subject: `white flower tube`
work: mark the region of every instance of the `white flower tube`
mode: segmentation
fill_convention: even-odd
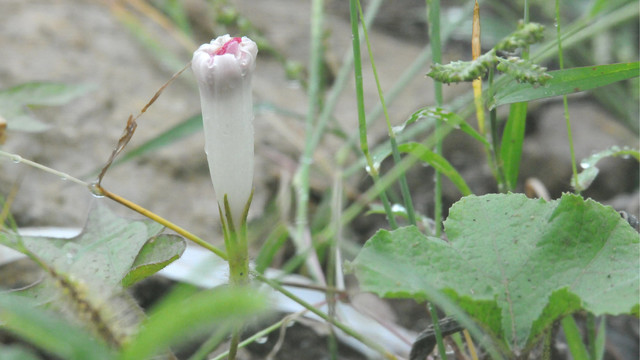
[[[214,189],[218,203],[226,219],[230,215],[225,212],[224,199],[226,195],[229,204],[229,208],[236,230],[244,220],[242,217],[252,192],[254,148],[253,112],[251,80],[255,65],[255,60],[258,50],[256,44],[247,37],[240,38],[223,35],[207,44],[202,44],[193,56],[192,69],[199,84],[205,139],[205,148]]]

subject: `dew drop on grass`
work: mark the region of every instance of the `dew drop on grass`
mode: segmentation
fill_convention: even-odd
[[[403,206],[399,204],[393,204],[391,210],[392,212],[397,213],[405,213],[407,212],[404,206]]]
[[[104,196],[104,194],[102,190],[98,185],[97,182],[93,182],[89,185],[89,189],[92,195],[97,198],[103,198]]]
[[[19,155],[13,155],[12,154],[11,159],[14,163],[20,163],[22,161],[22,157]]]
[[[269,337],[264,336],[264,337],[257,338],[255,341],[256,343],[261,344],[265,344],[267,342],[268,338]]]
[[[587,161],[582,161],[580,164],[581,168],[586,169],[590,168],[591,167],[591,163]]]
[[[373,169],[374,169],[376,173],[378,173],[380,169],[380,162],[375,162],[374,160],[373,165]],[[365,169],[368,174],[372,174],[371,168],[370,168],[368,164],[367,166],[366,164]]]
[[[400,134],[404,129],[406,127],[403,125],[399,125],[397,126],[393,126],[392,128],[392,132],[396,135]]]

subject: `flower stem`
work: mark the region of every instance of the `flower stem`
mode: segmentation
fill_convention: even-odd
[[[240,220],[240,228],[236,229],[226,193],[224,196],[224,203],[225,211],[219,208],[220,217],[223,230],[225,245],[228,254],[229,274],[230,285],[236,287],[241,287],[249,284],[249,262],[248,251],[247,228],[247,217],[249,208],[252,200],[253,193],[252,191]],[[242,324],[233,328],[228,359],[233,360],[236,358],[237,350],[242,330]]]

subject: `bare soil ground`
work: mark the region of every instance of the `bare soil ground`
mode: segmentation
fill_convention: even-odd
[[[39,134],[10,132],[2,149],[79,177],[88,176],[105,162],[120,136],[129,115],[137,113],[175,70],[166,60],[153,55],[126,28],[108,1],[58,0],[3,0],[0,4],[0,89],[35,81],[95,84],[94,90],[64,106],[33,109],[35,116],[52,126],[50,130]],[[222,243],[213,193],[203,149],[203,134],[198,133],[177,143],[110,170],[104,181],[105,187],[218,244]],[[11,211],[20,226],[82,226],[93,198],[86,189],[22,165],[0,159],[0,194],[6,196],[16,184],[20,187]],[[257,158],[254,201],[250,218],[258,218],[275,195],[280,181],[289,179],[295,170],[303,142],[303,124],[297,118],[266,110],[255,114]],[[521,178],[536,177],[546,185],[554,198],[569,190],[570,164],[561,103],[556,100],[532,104]],[[375,58],[383,86],[389,88],[419,53],[425,41],[422,1],[406,7],[382,12],[380,23],[372,32]],[[253,1],[240,0],[233,3],[260,30],[272,45],[289,58],[307,65],[309,49],[309,2],[290,0]],[[577,159],[612,145],[638,146],[637,137],[622,126],[590,97],[578,94],[570,99]],[[130,149],[201,111],[193,75],[187,72],[172,84],[141,119]],[[602,162],[601,174],[587,196],[639,216],[638,164],[619,159]],[[259,57],[255,82],[255,103],[268,103],[298,114],[306,114],[307,98],[302,89],[287,79],[280,63],[271,56]],[[496,190],[480,150],[460,134],[453,134],[445,145],[447,156],[477,194]],[[328,65],[336,65],[350,49],[351,34],[344,6],[331,2],[326,20]],[[399,124],[420,107],[432,104],[432,81],[420,75],[414,79],[390,109],[391,122]],[[278,355],[278,359],[325,359],[326,338],[300,329]],[[420,168],[412,171],[410,181],[418,209],[428,214],[432,206],[432,173],[430,169]],[[336,117],[348,132],[357,132],[355,98],[350,85],[338,105]],[[355,224],[353,236],[361,240],[381,225],[378,220],[365,219]],[[165,44],[185,65],[192,54],[167,35]],[[334,155],[336,139],[328,138],[317,155],[316,162],[331,161]],[[200,1],[191,0],[187,2],[195,23],[206,23],[208,18]],[[369,109],[378,103],[371,72],[365,73],[366,99]],[[320,171],[312,185],[319,190],[329,185],[332,178]],[[469,58],[465,48],[453,45],[447,55],[451,59]],[[470,87],[453,86],[446,88],[446,98],[450,100]],[[458,199],[455,189],[445,185],[445,196],[449,205]],[[371,141],[380,140],[385,131],[381,122],[372,130]],[[259,359],[266,352],[257,345],[246,358]],[[362,359],[360,355],[345,350],[343,359]],[[121,215],[134,216],[131,212],[120,207],[114,207]],[[350,185],[358,188],[362,176]],[[210,41],[203,33],[201,42]],[[164,29],[153,29],[162,35]],[[400,313],[406,309],[397,304]]]

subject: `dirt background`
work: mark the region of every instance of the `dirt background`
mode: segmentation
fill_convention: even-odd
[[[105,162],[121,134],[129,114],[136,114],[173,72],[164,62],[147,51],[115,16],[108,2],[93,1],[3,0],[0,6],[0,88],[8,88],[25,82],[40,81],[94,84],[96,89],[64,106],[33,109],[36,117],[52,126],[51,130],[38,134],[10,132],[2,149],[79,177],[86,176]],[[128,198],[209,239],[217,239],[217,212],[203,152],[203,136],[199,133],[162,150],[111,170],[103,182],[107,189]],[[20,225],[82,226],[91,198],[86,190],[47,174],[2,159],[0,163],[0,188],[5,196],[13,184],[19,183],[20,189],[12,210]],[[523,179],[532,176],[539,177],[555,197],[566,190],[570,173],[561,104],[557,101],[532,104],[531,125],[523,159]],[[276,180],[284,172],[294,172],[303,137],[301,121],[264,110],[256,115],[256,193],[251,216],[257,216],[274,191]],[[307,2],[279,0],[266,2],[236,1],[238,10],[250,19],[271,43],[288,58],[307,65],[309,31]],[[414,5],[403,12],[382,10],[381,27],[373,30],[372,42],[383,86],[389,88],[422,49],[417,39],[425,24],[415,19],[411,28],[389,26],[400,18],[419,19]],[[590,98],[578,95],[570,100],[577,159],[612,145],[637,146],[637,138],[621,126]],[[186,71],[139,120],[139,128],[128,148],[133,148],[200,111],[193,75]],[[286,78],[282,67],[271,55],[259,58],[255,78],[255,102],[272,104],[302,115],[306,113],[307,100],[304,91]],[[448,156],[477,194],[489,191],[493,186],[487,168],[480,165],[483,154],[455,133],[446,144]],[[614,161],[604,165],[591,196],[606,202],[637,189],[637,167],[631,161]],[[325,27],[330,34],[327,59],[339,60],[349,49],[351,36],[345,6],[331,1]],[[391,121],[398,124],[419,107],[431,104],[432,82],[420,76],[415,79],[390,108]],[[354,95],[346,91],[336,110],[336,117],[348,131],[356,132]],[[415,172],[419,208],[428,212],[430,185],[428,170]],[[371,109],[378,98],[369,71],[365,71],[366,102]],[[192,55],[167,35],[165,44],[186,64]],[[638,214],[638,195],[615,203],[619,209]],[[198,22],[206,21],[207,16],[198,11],[201,2],[187,1]],[[449,99],[467,88],[451,86],[444,88]],[[455,44],[447,57],[468,56]],[[320,149],[325,156],[333,156],[331,147]],[[372,140],[381,132],[373,131]],[[162,29],[150,28],[162,35]]]
[[[85,179],[105,162],[121,134],[129,114],[136,114],[176,69],[144,47],[123,24],[111,1],[57,0],[1,0],[0,5],[0,89],[35,81],[94,84],[94,90],[64,106],[32,109],[34,116],[52,126],[50,130],[38,134],[9,132],[3,150]],[[103,183],[106,188],[163,216],[208,240],[221,245],[217,211],[203,149],[204,140],[201,132],[170,146],[110,170]],[[49,226],[82,227],[93,198],[86,189],[43,172],[0,158],[0,194],[7,196],[15,184],[20,186],[11,211],[20,226]],[[268,110],[256,113],[256,162],[255,195],[250,217],[257,218],[275,195],[279,182],[293,175],[303,143],[303,124],[299,119]],[[539,178],[548,188],[554,198],[569,190],[570,162],[561,101],[532,102],[523,158],[521,181],[529,177]],[[423,48],[425,29],[423,1],[409,1],[402,7],[387,5],[372,33],[375,58],[383,87],[389,88]],[[276,49],[288,58],[307,65],[309,50],[309,2],[292,0],[248,1],[232,1]],[[587,95],[579,94],[569,99],[577,159],[613,145],[638,147],[638,138]],[[200,111],[196,83],[188,70],[171,85],[139,121],[139,127],[129,147],[134,148]],[[587,196],[639,216],[638,163],[614,159],[601,162],[601,174]],[[256,103],[269,103],[303,116],[306,112],[307,98],[300,85],[287,79],[282,65],[272,56],[259,56],[254,81]],[[477,194],[496,191],[483,152],[463,135],[454,133],[445,144],[447,156]],[[337,64],[350,49],[351,36],[345,5],[339,1],[329,1],[326,19],[328,65]],[[418,108],[432,104],[432,81],[418,75],[390,108],[392,123],[399,124]],[[432,208],[432,171],[421,167],[412,171],[410,181],[418,209],[428,214]],[[350,132],[357,132],[355,97],[350,83],[335,110],[337,120]],[[212,36],[204,30],[210,18],[202,1],[190,0],[185,2],[196,28],[200,42],[208,42]],[[155,24],[148,23],[149,29],[164,39],[163,44],[185,65],[191,58],[191,52]],[[378,101],[371,73],[365,70],[365,101],[371,109]],[[463,43],[454,41],[447,49],[446,59],[469,59]],[[333,159],[336,139],[328,138],[319,151],[317,159]],[[445,87],[447,101],[470,89],[469,85]],[[319,190],[330,184],[330,175],[319,173],[312,185]],[[453,187],[445,186],[446,201],[449,205],[459,197]],[[369,139],[380,140],[384,128],[377,125]],[[128,210],[115,206],[116,211],[128,216],[136,216]],[[376,228],[367,228],[354,235],[358,239]],[[353,183],[357,187],[365,177],[364,172]],[[428,72],[428,63],[420,73]]]

